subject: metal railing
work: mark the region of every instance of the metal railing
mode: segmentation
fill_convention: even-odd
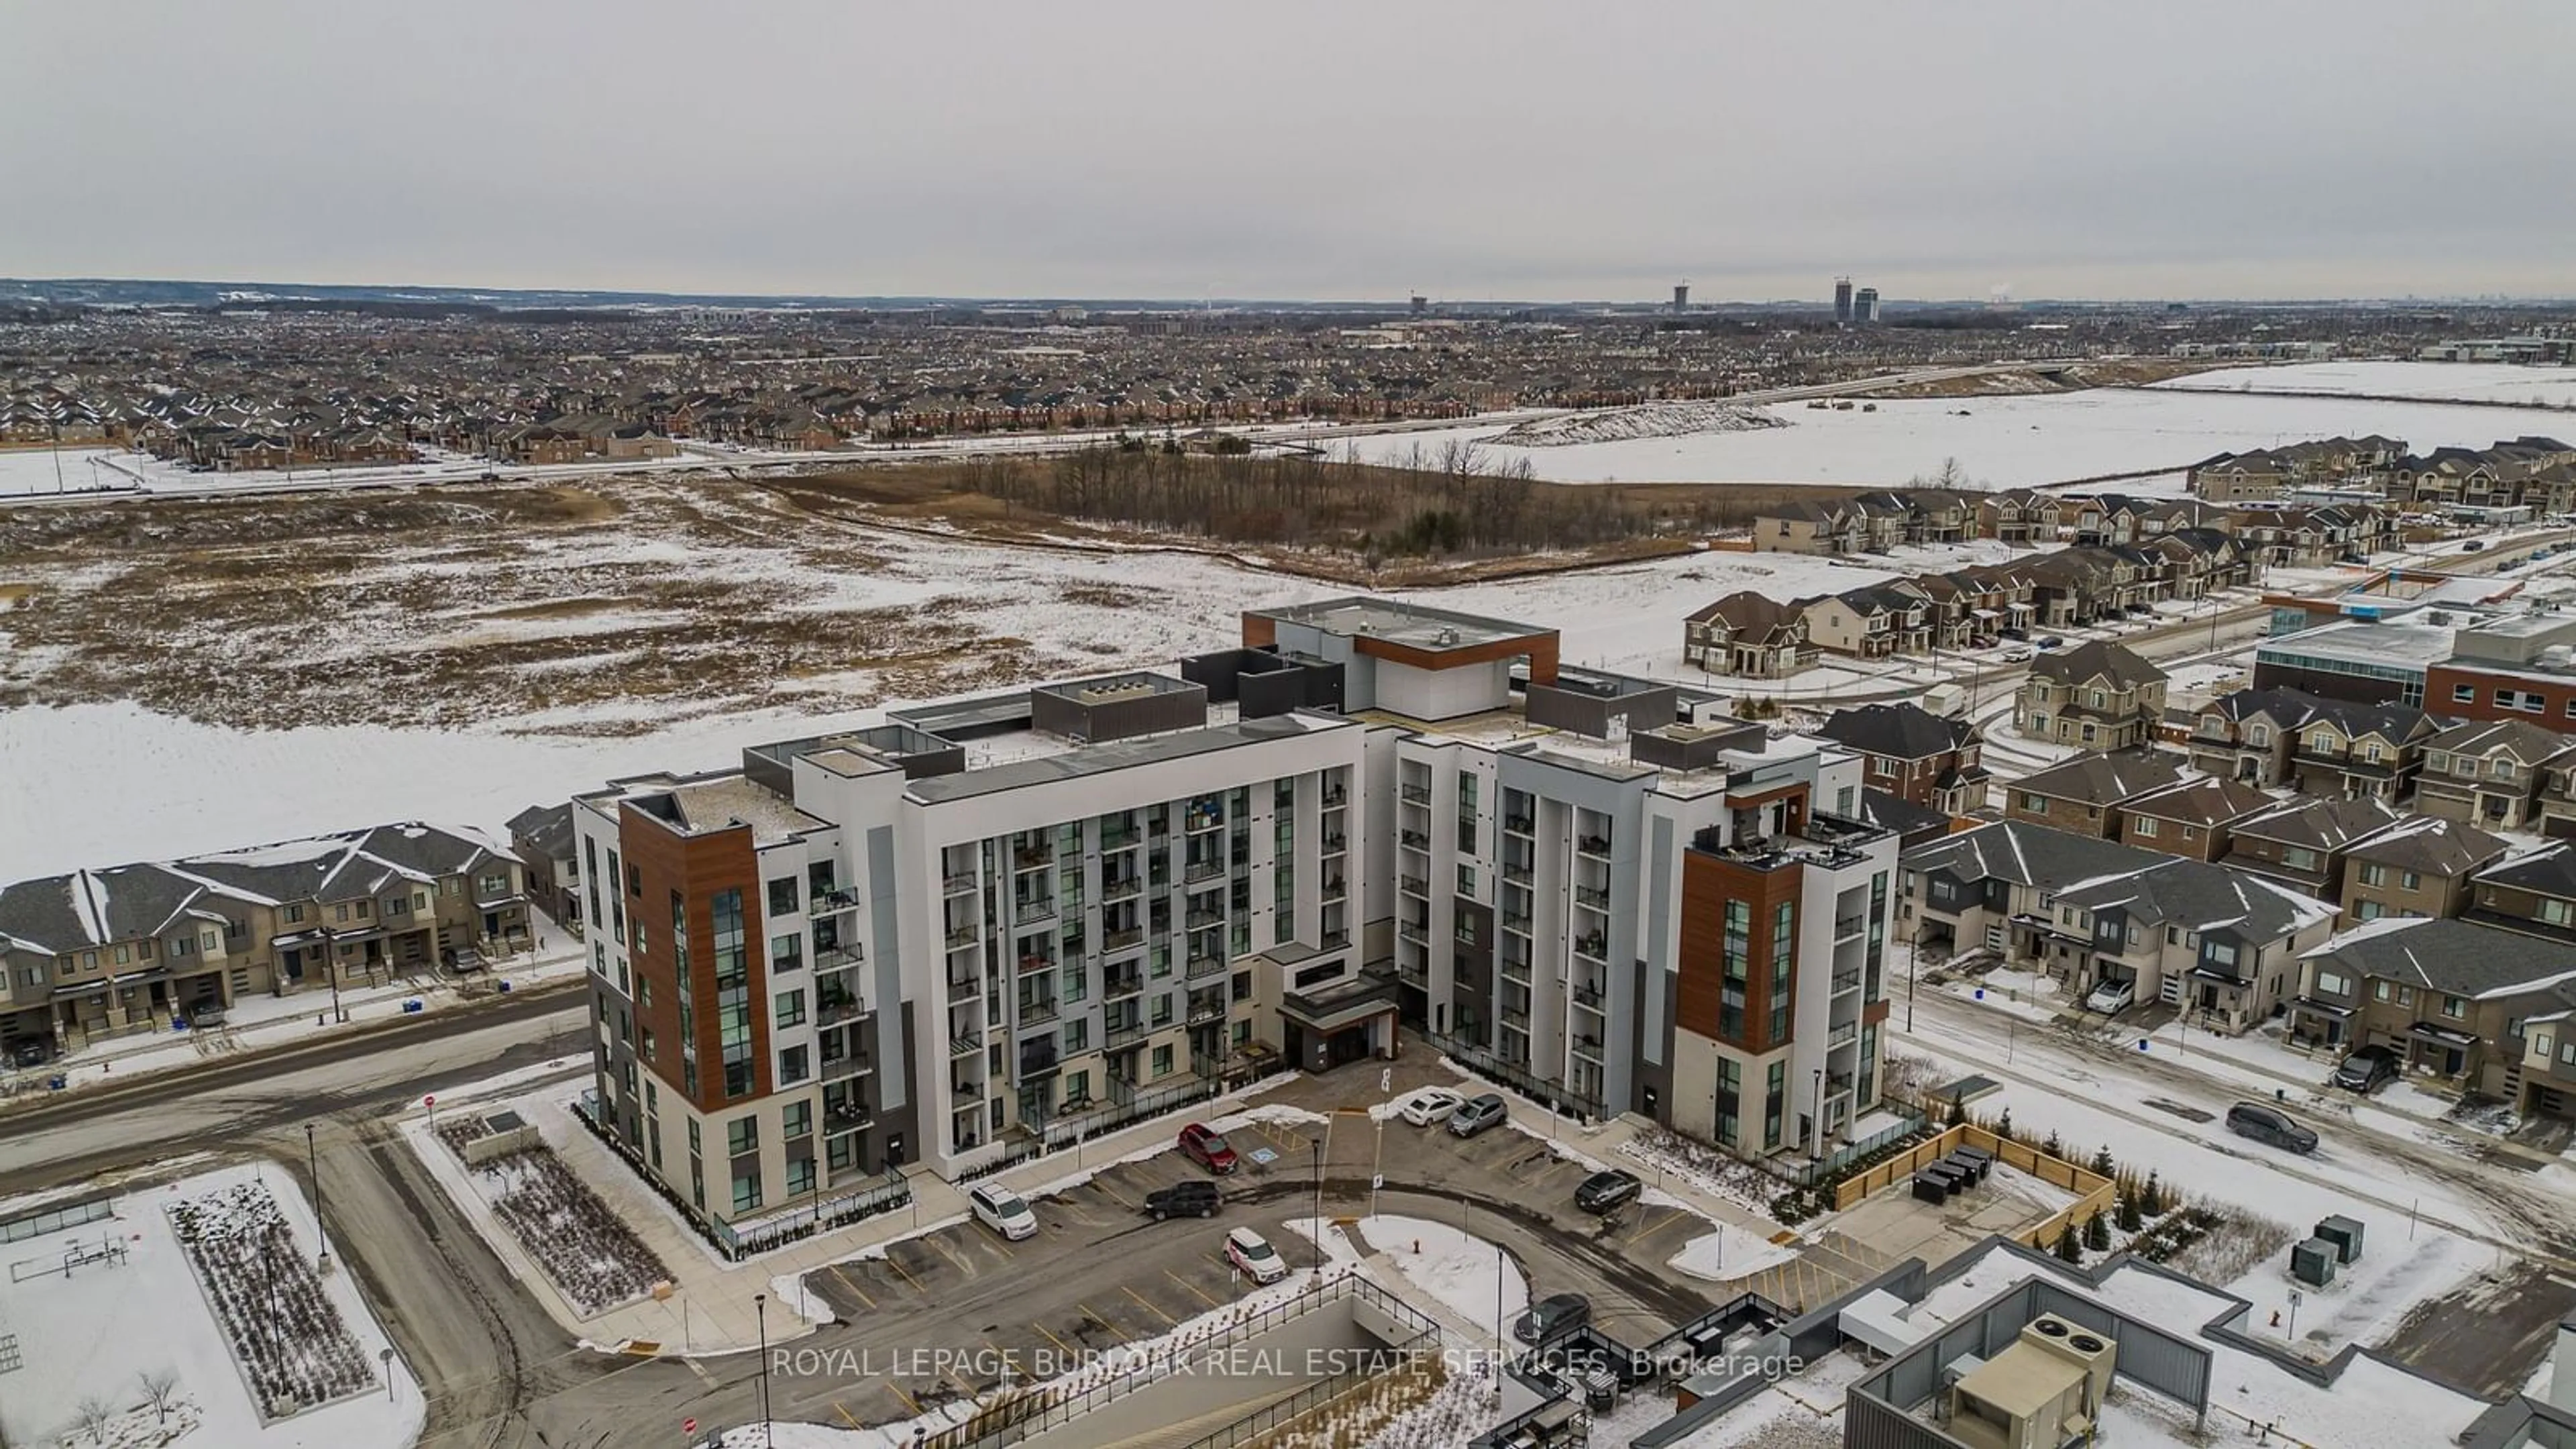
[[[1404,785],[1398,790],[1402,800],[1411,804],[1427,805],[1431,802],[1432,793],[1428,786]]]
[[[856,892],[847,888],[814,892],[809,903],[809,915],[816,917],[826,916],[854,909],[857,904]]]
[[[1500,1058],[1490,1051],[1459,1038],[1433,1033],[1425,1033],[1433,1046],[1471,1073],[1510,1088],[1541,1103],[1557,1112],[1600,1120],[1608,1115],[1601,1100],[1577,1091],[1563,1083],[1542,1080],[1525,1069]]]
[[[1820,1158],[1804,1163],[1782,1161],[1775,1159],[1757,1159],[1758,1164],[1777,1173],[1797,1186],[1809,1187],[1833,1177],[1845,1167],[1908,1139],[1924,1129],[1924,1119],[1920,1113],[1908,1109],[1902,1111],[1898,1122],[1866,1138],[1853,1141]]]

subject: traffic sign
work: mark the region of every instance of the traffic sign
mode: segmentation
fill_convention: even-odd
[[[684,1435],[694,1435],[698,1428],[698,1421],[693,1418],[684,1418],[682,1425]]]

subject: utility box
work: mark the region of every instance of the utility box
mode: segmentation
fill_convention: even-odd
[[[2338,1215],[2324,1218],[2316,1225],[2314,1239],[2329,1241],[2336,1245],[2340,1264],[2348,1265],[2357,1261],[2362,1252],[2364,1228],[2362,1223],[2350,1217]]]
[[[2294,1245],[2291,1254],[2291,1274],[2297,1281],[2315,1287],[2325,1287],[2332,1283],[2341,1260],[2339,1247],[2333,1240],[2317,1237]]]

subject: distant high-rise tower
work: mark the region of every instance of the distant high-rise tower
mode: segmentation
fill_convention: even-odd
[[[1847,325],[1853,321],[1854,291],[1850,277],[1838,277],[1835,282],[1834,293],[1834,314],[1837,325]]]
[[[1689,284],[1685,282],[1674,285],[1672,292],[1671,310],[1677,315],[1687,311],[1689,303]]]
[[[1425,315],[1428,309],[1428,300],[1426,296],[1419,294],[1415,294],[1410,297],[1410,314],[1417,317]]]
[[[1851,303],[1851,321],[1865,325],[1875,324],[1880,320],[1879,293],[1875,287],[1861,287],[1853,296]]]

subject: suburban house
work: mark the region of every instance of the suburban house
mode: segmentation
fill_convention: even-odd
[[[2080,755],[2008,785],[2006,817],[2112,841],[2121,837],[2122,808],[2130,801],[2173,786],[2182,779],[2181,761],[2171,754],[2146,748],[2115,753]]]
[[[2576,847],[2560,840],[2537,849],[2490,865],[2475,875],[2463,918],[2502,929],[2576,943]]]
[[[1839,709],[1815,732],[1860,754],[1865,762],[1865,786],[1955,816],[1983,805],[1990,776],[1980,763],[1982,740],[1972,721],[1935,715],[1910,702]]]
[[[2545,1030],[2555,1042],[2566,1037],[2561,1015],[2576,1005],[2576,946],[2509,933],[2464,920],[2387,919],[2348,929],[2304,954],[2287,1024],[2291,1041],[2343,1051],[2374,1045],[2394,1050],[2408,1072],[2513,1102],[2523,1099],[2530,1034]],[[2560,1070],[2576,1081],[2576,1062]]]
[[[2355,842],[2407,817],[2396,808],[2377,799],[2343,800],[2300,798],[2238,821],[2231,827],[2232,843],[2221,863],[2292,885],[2324,900],[2341,901],[2346,852]]]
[[[2024,544],[2051,541],[2058,538],[2061,503],[2058,496],[2029,489],[2006,489],[1977,496],[1975,533],[2007,543]]]
[[[2478,822],[2497,829],[2522,829],[2539,817],[2542,790],[2551,766],[2576,760],[2576,741],[2542,726],[2524,720],[2472,721],[2435,733],[2425,741],[2423,770],[2416,778],[2417,809],[2450,819]]]
[[[577,837],[569,804],[532,806],[506,822],[512,847],[525,867],[528,894],[544,913],[558,922],[569,923],[569,929],[578,936],[583,916],[580,905]]]
[[[1931,642],[1930,601],[1922,591],[1904,582],[1862,586],[1809,601],[1804,610],[1807,638],[1814,647],[1825,652],[1867,659],[1928,652]]]
[[[2119,840],[2139,848],[2159,850],[2205,862],[2218,860],[2231,846],[2233,823],[2272,807],[2273,799],[2249,785],[2223,778],[2195,777],[2128,799],[2119,806]]]
[[[2412,779],[2438,727],[2420,708],[2331,698],[2288,687],[2240,689],[2201,705],[2193,714],[2185,744],[2196,770],[2266,788],[2293,784],[2317,796],[2394,798],[2381,787]]]
[[[2127,983],[2135,1000],[2172,1004],[2206,1029],[2238,1034],[2269,1017],[2297,983],[2298,958],[2332,933],[2333,910],[2289,888],[2218,866],[2005,820],[1905,853],[1898,927],[1920,942],[1981,942],[2001,952],[2007,964],[2043,971],[2059,982],[2065,998],[2080,999],[2102,984]]]
[[[2519,1096],[2515,1109],[2527,1116],[2541,1115],[2561,1119],[2576,1116],[2576,1010],[2558,1010],[2525,1018]]]
[[[1777,600],[1758,592],[1746,591],[1730,595],[1686,616],[1684,662],[1711,673],[1751,678],[1783,678],[1816,663],[1808,644],[1803,602]]]
[[[2470,824],[2417,814],[2354,842],[2345,852],[2345,871],[2340,901],[2346,926],[2386,917],[2449,917],[2459,915],[2471,899],[2471,877],[2505,856],[2509,843]]]
[[[245,997],[385,983],[404,975],[480,966],[486,954],[527,943],[528,929],[522,867],[507,849],[467,832],[407,823],[170,862],[138,864],[23,881],[0,888],[0,1052],[33,1039],[47,1055],[232,1004]]]
[[[2120,644],[2097,640],[2041,654],[2032,664],[2020,696],[2021,731],[2030,738],[2103,750],[2125,749],[2151,742],[2165,709],[2167,674]]]
[[[1821,555],[1838,555],[1864,551],[1867,542],[1865,521],[1860,513],[1844,503],[1793,500],[1757,515],[1754,524],[1755,550]]]

